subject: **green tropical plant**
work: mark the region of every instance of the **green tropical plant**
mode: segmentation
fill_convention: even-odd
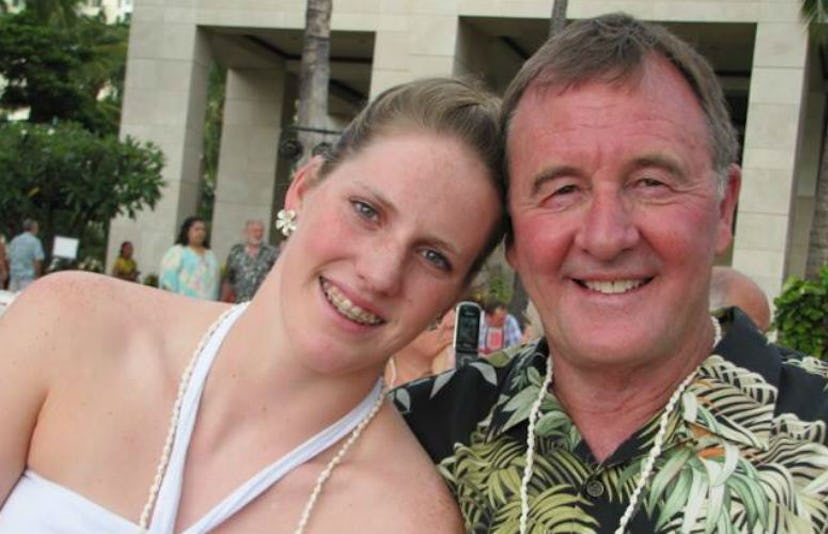
[[[147,286],[154,287],[158,287],[158,275],[155,273],[150,273],[145,275],[142,280],[142,284]]]
[[[86,128],[99,133],[117,133],[120,113],[120,97],[124,77],[128,27],[123,24],[108,25],[99,17],[79,17],[70,24],[48,23],[33,9],[26,8],[22,13],[0,16],[0,75],[6,82],[0,94],[0,106],[12,110],[28,108],[30,122],[74,121],[83,124]]]
[[[223,114],[226,86],[225,82],[227,69],[213,62],[210,67],[208,79],[207,105],[203,135],[202,149],[203,173],[200,180],[199,199],[196,214],[208,221],[212,219],[217,179],[223,120]]]
[[[106,223],[117,215],[135,216],[136,212],[146,207],[152,208],[161,197],[163,157],[159,149],[149,143],[139,143],[130,138],[120,141],[114,136],[99,137],[76,124],[64,123],[53,126],[20,122],[0,124],[0,231],[10,236],[17,231],[23,218],[30,217],[39,220],[46,250],[50,249],[51,240],[59,227],[61,234],[81,238],[80,258],[91,254],[86,249],[88,243],[98,243],[105,239]]]
[[[781,344],[820,358],[828,357],[828,266],[824,266],[816,278],[809,278],[790,277],[783,286],[782,292],[774,301],[776,311],[772,326],[778,333],[778,340]]]
[[[32,15],[40,24],[61,27],[70,27],[78,21],[79,17],[79,8],[83,0],[26,0],[24,4],[24,11]]]

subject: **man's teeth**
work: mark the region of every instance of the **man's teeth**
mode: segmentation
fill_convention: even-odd
[[[642,280],[617,280],[613,281],[584,281],[584,285],[591,290],[606,294],[617,294],[626,292],[641,286],[645,282]]]
[[[352,302],[335,287],[326,281],[323,281],[322,286],[325,297],[334,307],[337,311],[347,318],[358,323],[368,325],[377,325],[383,322],[381,318],[361,308]]]

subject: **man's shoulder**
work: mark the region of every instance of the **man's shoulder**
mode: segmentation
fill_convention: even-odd
[[[11,240],[9,243],[10,246],[14,246],[18,244],[27,240],[26,238],[30,235],[28,232],[24,232],[17,235],[13,238]]]
[[[777,413],[793,413],[800,419],[810,421],[823,421],[828,424],[828,362],[782,347],[776,347],[781,363],[780,379],[778,385]]]
[[[478,423],[487,418],[500,397],[510,391],[513,377],[526,367],[531,366],[538,349],[536,343],[510,348],[473,361],[458,368],[430,377],[414,381],[394,390],[391,394],[396,406],[433,460],[437,461],[451,454],[455,443],[467,443]]]
[[[724,320],[729,323],[727,336],[717,348],[722,360],[716,375],[752,396],[760,395],[753,390],[769,388],[774,394],[766,398],[766,402],[773,403],[775,415],[791,414],[804,421],[828,421],[828,363],[800,352],[771,342],[749,322],[741,311],[730,311]]]
[[[262,243],[262,256],[269,261],[275,261],[279,254],[279,250],[276,246],[266,243]]]

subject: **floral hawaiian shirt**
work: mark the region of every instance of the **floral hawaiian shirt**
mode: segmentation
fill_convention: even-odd
[[[278,256],[278,249],[268,244],[261,244],[256,257],[251,257],[246,251],[246,245],[241,243],[233,246],[228,255],[226,266],[226,274],[227,280],[233,287],[236,303],[250,301],[260,285],[274,264]]]
[[[805,533],[828,532],[828,367],[825,363],[769,343],[738,309],[727,310],[721,318],[726,335],[700,367],[669,421],[666,441],[627,530],[634,533],[695,532]],[[525,466],[527,418],[545,372],[548,348],[543,339],[428,379],[419,380],[392,392],[395,403],[439,467],[458,502],[469,533],[513,534],[519,531],[521,477]],[[602,533],[615,532],[658,428],[659,413],[604,461],[598,463],[563,407],[551,392],[544,397],[536,427],[535,463],[528,488],[530,533]]]

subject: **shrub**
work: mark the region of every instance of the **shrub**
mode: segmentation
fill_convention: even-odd
[[[782,292],[774,301],[776,309],[773,326],[778,331],[778,342],[782,345],[798,350],[819,358],[826,358],[828,354],[828,266],[822,268],[817,278],[812,280],[791,277],[785,282]]]

